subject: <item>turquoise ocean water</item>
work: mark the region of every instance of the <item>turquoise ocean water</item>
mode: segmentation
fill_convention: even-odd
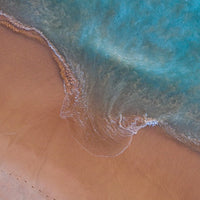
[[[78,87],[81,93],[74,91],[75,101],[70,102],[69,93],[64,100],[60,116],[64,118],[73,118],[83,127],[84,141],[96,135],[108,145],[115,143],[120,146],[120,138],[127,138],[136,133],[142,126],[158,124],[165,127],[174,136],[184,141],[188,140],[198,145],[200,140],[200,18],[200,2],[195,0],[122,0],[31,0],[0,0],[0,9],[23,23],[37,28],[53,43],[66,60],[78,82]],[[95,154],[107,156],[119,153],[129,145],[130,141],[120,147],[113,153],[108,150],[96,151],[94,147],[83,146]]]

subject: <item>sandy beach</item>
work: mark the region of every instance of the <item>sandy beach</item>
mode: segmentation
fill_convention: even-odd
[[[45,44],[20,33],[15,33],[4,26],[0,25],[0,42],[1,46],[0,55],[0,166],[0,200],[19,200],[23,199],[36,200],[78,200],[170,200],[200,200],[200,155],[186,146],[166,135],[162,129],[158,127],[141,129],[133,138],[132,144],[125,152],[114,158],[96,157],[88,153],[74,140],[73,135],[79,130],[75,123],[69,120],[60,119],[59,115],[64,96],[63,87],[63,81],[58,64],[52,57],[52,53]]]

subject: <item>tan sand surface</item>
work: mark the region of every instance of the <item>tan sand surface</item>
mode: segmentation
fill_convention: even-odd
[[[61,119],[59,114],[64,96],[63,89],[63,84],[57,64],[52,58],[51,54],[47,47],[31,39],[20,34],[14,33],[6,28],[0,26],[0,144],[0,199],[3,200],[56,200],[177,200],[200,200],[200,155],[169,137],[159,127],[153,128],[146,128],[140,131],[137,135],[133,137],[133,141],[129,148],[122,154],[114,158],[96,157],[85,151],[72,137],[75,132],[79,131],[75,123]]]

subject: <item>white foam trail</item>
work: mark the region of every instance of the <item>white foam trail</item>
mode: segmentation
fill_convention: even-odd
[[[136,117],[131,124],[127,127],[123,126],[123,116],[124,115],[120,114],[119,122],[118,123],[120,128],[124,130],[129,132],[131,134],[120,134],[120,136],[125,137],[130,137],[130,139],[127,145],[119,152],[114,155],[104,155],[98,154],[100,155],[95,154],[90,151],[85,147],[74,137],[75,140],[81,145],[83,149],[92,155],[98,157],[115,157],[123,153],[130,145],[132,141],[132,136],[138,133],[139,130],[147,126],[154,126],[158,125],[158,121],[154,119],[148,118],[146,113],[144,117]],[[4,13],[0,10],[0,16],[4,16],[5,17],[13,24],[17,27],[21,29],[23,29],[27,31],[33,31],[39,34],[47,43],[47,44],[54,53],[61,63],[62,63],[66,70],[71,72],[71,70],[67,64],[66,64],[65,60],[58,51],[52,43],[47,39],[43,33],[34,27],[28,26],[23,24],[11,16],[8,15]],[[73,93],[70,91],[72,93],[68,93],[67,90],[65,82],[63,81],[64,92],[66,95],[63,101],[62,108],[61,107],[60,117],[64,119],[71,117],[74,117],[74,114],[69,112],[68,108],[70,103],[69,95]],[[136,122],[142,120],[140,119],[144,119],[142,125],[137,126]],[[75,100],[79,97],[78,96],[79,92],[76,89],[75,85],[74,86],[75,91],[77,94]],[[116,122],[116,121],[109,117],[109,120],[111,124]],[[84,126],[84,122],[80,123]],[[75,83],[74,83],[73,84],[77,84]],[[112,125],[111,128],[112,130]]]

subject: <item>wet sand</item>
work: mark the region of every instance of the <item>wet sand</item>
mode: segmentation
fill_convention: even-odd
[[[19,33],[15,33],[4,27],[0,26],[0,42],[1,46],[0,53],[0,125],[0,199],[5,200],[19,200],[23,199],[36,200],[44,199],[59,200],[94,200],[148,200],[190,200],[200,199],[200,158],[199,153],[193,151],[165,134],[161,128],[146,128],[140,131],[137,135],[133,136],[133,141],[129,148],[122,154],[116,157],[112,158],[95,157],[86,151],[76,142],[72,136],[79,130],[74,122],[61,119],[59,115],[64,96],[63,87],[63,82],[60,74],[60,70],[51,53],[47,46]]]

